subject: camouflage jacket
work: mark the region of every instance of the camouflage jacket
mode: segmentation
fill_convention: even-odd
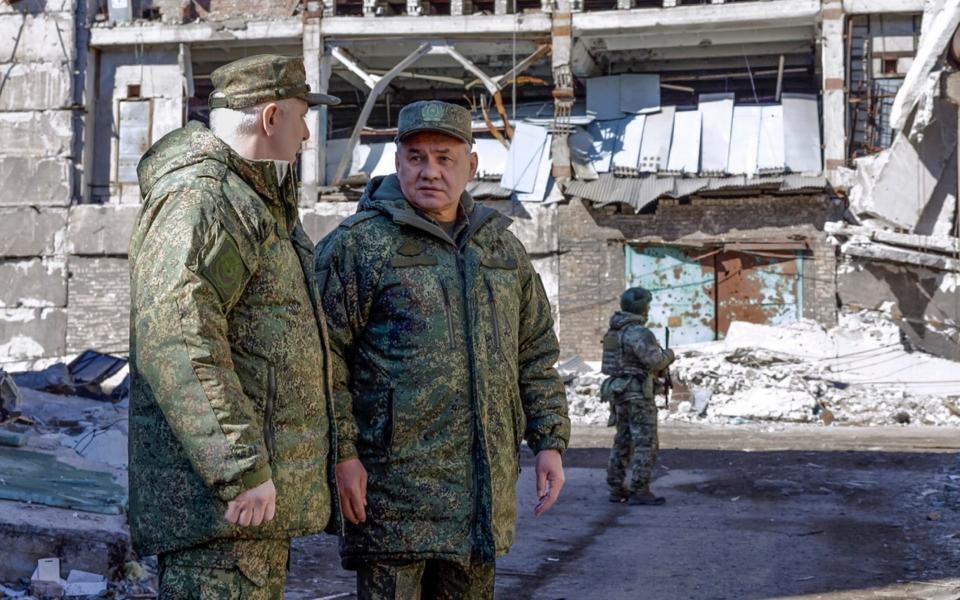
[[[130,525],[134,543],[141,554],[168,552],[218,538],[282,538],[320,531],[328,523],[336,496],[332,456],[335,452],[328,341],[313,268],[313,245],[301,227],[297,209],[296,182],[289,175],[281,188],[273,161],[246,161],[197,122],[162,137],[146,154],[137,168],[143,200],[130,247],[131,283]],[[237,528],[223,519],[227,501],[272,477],[277,491],[276,519],[261,527]]]
[[[646,319],[640,315],[618,310],[611,318],[609,324],[609,332],[620,332],[621,349],[618,354],[623,361],[640,366],[647,375],[643,380],[638,382],[642,387],[643,395],[652,399],[654,395],[654,379],[667,369],[674,360],[673,350],[663,350],[652,331],[645,326]],[[630,381],[638,378],[632,375],[624,375],[610,378],[609,390],[618,391],[628,390]]]
[[[541,282],[520,242],[507,229],[510,220],[494,210],[477,205],[465,193],[460,204],[469,221],[455,244],[440,227],[420,216],[403,197],[396,175],[370,181],[356,213],[317,246],[317,268],[330,330],[332,348],[352,369],[334,372],[334,393],[338,427],[339,461],[358,456],[369,473],[367,521],[357,527],[346,523],[341,553],[347,566],[361,558],[434,558],[465,561],[473,555],[486,562],[508,550],[514,540],[519,447],[524,436],[533,452],[548,449],[564,450],[570,437],[564,388],[553,366],[559,353],[550,308]]]

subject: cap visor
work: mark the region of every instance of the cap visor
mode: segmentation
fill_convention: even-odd
[[[339,97],[320,93],[306,93],[303,97],[309,106],[328,105],[338,105],[341,101]]]
[[[464,136],[464,134],[456,130],[435,126],[433,127],[419,127],[408,130],[396,136],[395,141],[399,142],[411,135],[422,132],[434,132],[444,134],[455,138],[469,145],[473,145],[473,140]]]

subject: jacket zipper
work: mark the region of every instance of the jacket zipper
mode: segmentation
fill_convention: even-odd
[[[455,337],[454,324],[452,312],[452,307],[447,286],[441,277],[439,280],[444,300],[448,337],[448,345],[451,350],[455,349]]]
[[[482,539],[480,518],[482,514],[481,489],[482,483],[481,470],[483,465],[481,440],[482,434],[479,400],[474,360],[472,333],[472,329],[469,318],[465,319],[466,344],[470,382],[471,406],[473,412],[474,438],[472,446],[472,452],[474,460],[473,476],[474,482],[474,501],[472,527],[475,548],[482,562],[492,561],[495,552],[487,553]],[[461,289],[465,315],[470,313],[468,287],[463,254],[458,247],[456,251],[458,269],[461,281]]]
[[[493,288],[488,278],[484,277],[484,280],[488,296],[492,317],[493,339],[493,348],[495,354],[499,354],[501,342],[500,329],[498,319],[498,312]]]
[[[275,367],[268,365],[267,382],[267,395],[264,419],[264,439],[267,450],[272,461],[274,453],[274,440],[273,419],[274,405],[277,391],[276,388],[276,374]]]

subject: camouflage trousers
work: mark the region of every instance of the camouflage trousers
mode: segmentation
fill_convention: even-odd
[[[628,392],[614,396],[613,407],[616,418],[616,431],[613,447],[609,458],[607,474],[607,482],[612,493],[638,491],[648,487],[659,450],[659,443],[657,429],[657,409],[654,399],[645,397],[642,393]],[[625,481],[627,468],[631,469],[629,481]]]
[[[442,560],[424,560],[420,561],[399,561],[362,563],[357,570],[357,600],[490,600],[494,597],[495,564],[468,565]]]
[[[159,555],[159,600],[282,600],[283,596],[290,545],[289,540],[280,539],[276,540],[252,540],[218,541],[187,549]]]

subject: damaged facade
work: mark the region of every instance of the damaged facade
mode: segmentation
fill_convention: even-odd
[[[957,114],[948,61],[957,2],[835,0],[701,1],[671,0],[402,0],[254,0],[2,0],[0,15],[0,273],[0,365],[10,370],[92,348],[111,353],[126,351],[128,307],[126,248],[139,200],[134,166],[150,143],[190,119],[206,120],[211,70],[230,60],[264,51],[303,56],[312,88],[342,97],[342,105],[315,109],[308,116],[311,135],[299,163],[303,224],[316,241],[352,213],[365,180],[392,171],[396,114],[408,102],[432,97],[465,104],[474,112],[480,172],[470,189],[478,199],[510,215],[551,296],[564,356],[599,357],[599,342],[622,289],[639,283],[657,291],[652,325],[671,328],[674,343],[722,340],[734,320],[781,325],[808,318],[833,326],[841,304],[872,309],[892,299],[921,346],[945,355],[956,351],[956,282]],[[922,90],[908,106],[893,101],[901,90]]]

